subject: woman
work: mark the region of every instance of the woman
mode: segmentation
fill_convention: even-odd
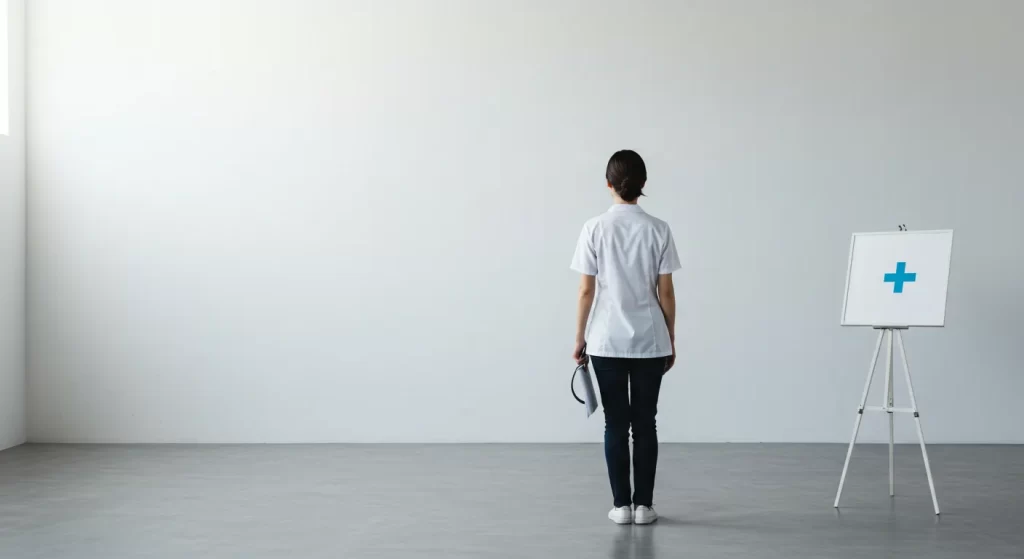
[[[658,519],[652,503],[658,451],[655,416],[662,377],[675,362],[674,330],[675,300],[671,273],[681,268],[669,225],[644,212],[636,203],[648,178],[642,157],[626,149],[614,154],[607,165],[606,180],[615,203],[607,213],[592,219],[585,224],[574,255],[572,269],[582,274],[579,292],[576,342],[572,358],[584,365],[589,354],[597,378],[605,415],[605,454],[614,502],[609,518],[617,524],[650,524]],[[631,497],[629,442],[630,427],[633,434],[633,458],[635,490]]]

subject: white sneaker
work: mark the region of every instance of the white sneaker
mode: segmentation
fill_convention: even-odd
[[[621,525],[630,524],[633,522],[633,512],[630,506],[621,507],[613,508],[608,514],[608,518],[617,524]]]
[[[637,524],[644,525],[653,523],[658,520],[658,515],[652,507],[640,506],[636,508],[635,517],[635,523]]]

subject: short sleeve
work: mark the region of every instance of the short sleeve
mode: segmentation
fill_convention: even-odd
[[[671,230],[668,230],[667,241],[662,253],[659,268],[659,275],[665,275],[670,274],[682,268],[681,266]]]
[[[584,227],[580,235],[571,264],[571,269],[583,274],[596,276],[598,272],[597,257],[593,244],[591,235],[588,228]]]

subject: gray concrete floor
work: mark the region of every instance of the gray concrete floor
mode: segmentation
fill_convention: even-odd
[[[897,447],[897,498],[888,497],[886,447],[863,444],[855,453],[841,511],[831,508],[845,450],[843,445],[662,445],[655,504],[663,518],[656,526],[614,526],[604,517],[611,504],[600,445],[306,446],[74,446],[28,445],[0,453],[0,558],[273,557],[305,558],[458,557],[692,557],[697,558],[1024,557],[1024,446],[929,446],[943,515],[934,517],[918,447]]]

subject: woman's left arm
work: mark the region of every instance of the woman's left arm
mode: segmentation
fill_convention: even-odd
[[[586,328],[593,303],[595,295],[596,285],[596,276],[584,274],[581,275],[578,298],[576,339],[573,355],[573,359],[580,365],[585,364],[586,358],[584,351],[586,343],[585,338]]]

